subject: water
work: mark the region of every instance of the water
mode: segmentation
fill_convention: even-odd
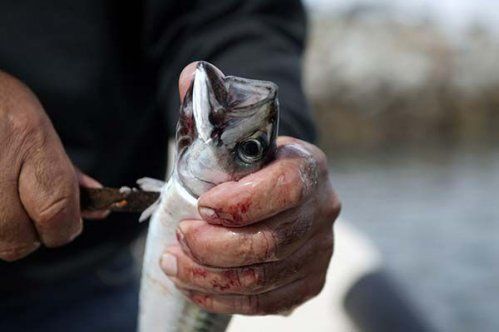
[[[441,23],[442,27],[453,35],[457,35],[473,26],[478,24],[491,31],[499,34],[499,1],[493,0],[476,0],[472,1],[466,0],[391,0],[305,0],[304,2],[312,11],[315,14],[327,12],[332,13],[341,13],[350,9],[355,6],[374,7],[380,7],[391,10],[397,14],[395,15],[409,21],[430,19]]]
[[[414,298],[424,312],[440,331],[499,331],[499,149],[473,150],[469,149],[447,152],[439,151],[343,158],[333,160],[334,183],[343,203],[343,216],[368,234],[379,247],[389,268],[397,275],[401,283]]]

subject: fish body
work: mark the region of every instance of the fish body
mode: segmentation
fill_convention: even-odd
[[[142,219],[152,213],[147,238],[143,264],[140,297],[139,332],[190,331],[204,331],[209,332],[224,331],[231,317],[207,313],[186,300],[160,268],[160,261],[167,248],[177,242],[176,229],[179,222],[186,219],[201,219],[197,207],[197,200],[200,195],[220,183],[237,180],[260,169],[274,157],[278,123],[277,87],[273,83],[225,76],[213,66],[205,62],[200,62],[197,66],[193,81],[187,92],[180,109],[180,118],[177,126],[175,163],[170,180],[165,184],[157,180],[147,179],[138,180],[142,189],[162,192],[159,201],[146,211]]]
[[[160,268],[161,255],[165,252],[167,248],[176,242],[175,227],[181,219],[199,218],[196,206],[196,199],[186,191],[184,187],[172,178],[162,189],[159,207],[151,218],[147,238],[143,266],[140,296],[141,300],[139,318],[140,325],[139,330],[145,332],[162,331],[179,331],[179,317],[181,317],[185,302],[182,295]]]

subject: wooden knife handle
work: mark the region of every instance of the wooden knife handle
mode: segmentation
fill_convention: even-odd
[[[141,213],[159,199],[161,193],[145,191],[134,189],[129,189],[125,190],[116,188],[88,188],[80,187],[80,202],[81,210],[84,211],[109,210],[119,212],[124,212]]]

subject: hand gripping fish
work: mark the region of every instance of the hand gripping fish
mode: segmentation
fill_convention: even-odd
[[[223,75],[218,69],[206,62],[199,62],[193,79],[180,108],[180,118],[177,125],[176,138],[176,154],[174,166],[170,180],[165,184],[160,181],[146,178],[138,181],[141,189],[151,191],[160,191],[160,200],[144,212],[142,220],[152,214],[148,232],[143,266],[140,299],[139,332],[170,331],[224,331],[230,320],[230,316],[207,313],[185,299],[160,268],[160,259],[168,247],[176,242],[176,227],[182,219],[200,219],[197,208],[197,200],[200,195],[217,185],[229,181],[236,181],[245,176],[260,169],[275,156],[278,122],[277,86],[270,82],[258,81]]]

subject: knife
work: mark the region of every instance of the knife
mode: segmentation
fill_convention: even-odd
[[[86,211],[109,210],[115,212],[141,213],[159,199],[161,193],[157,192],[143,191],[138,189],[125,187],[119,188],[110,188],[106,187],[102,188],[86,188],[80,187],[80,205],[82,211]]]

